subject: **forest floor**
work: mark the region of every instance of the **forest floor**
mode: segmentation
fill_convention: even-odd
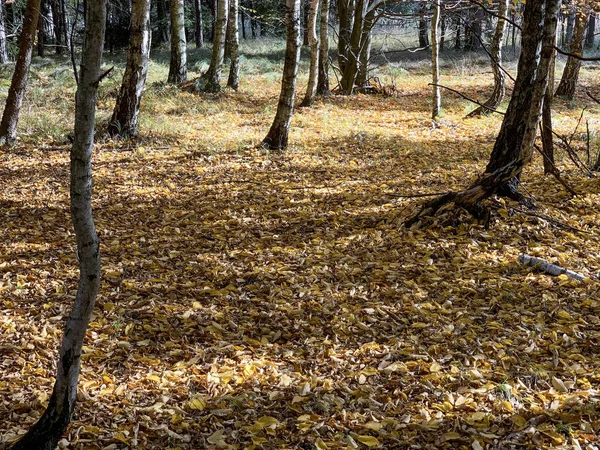
[[[429,76],[426,62],[380,67],[381,82],[396,84],[395,96],[326,97],[294,114],[289,150],[274,154],[255,148],[269,128],[276,106],[281,65],[256,52],[245,59],[240,91],[199,97],[165,85],[166,65],[154,62],[141,113],[141,138],[135,142],[109,140],[101,130],[112,109],[122,69],[100,87],[98,143],[94,163],[94,213],[102,242],[103,282],[83,353],[79,400],[73,421],[60,446],[75,449],[225,449],[456,448],[469,449],[600,448],[600,385],[600,177],[581,173],[559,148],[558,167],[578,195],[571,198],[552,177],[544,177],[538,155],[523,174],[522,189],[540,208],[532,212],[498,200],[489,230],[465,214],[446,210],[424,226],[407,230],[402,224],[424,200],[402,196],[459,190],[484,171],[502,116],[464,119],[472,104],[444,91],[444,116],[434,125],[430,119]],[[67,66],[50,58],[36,61],[16,147],[0,151],[0,446],[16,439],[39,417],[50,396],[62,326],[73,301],[78,272],[68,205],[68,135],[72,125],[74,86]],[[589,106],[571,144],[585,161],[585,120],[589,120],[594,155],[599,149],[600,109],[584,95],[587,88],[599,98],[598,65],[584,67],[577,101],[555,103],[556,131],[570,136],[585,105]],[[482,101],[491,90],[491,71],[476,58],[447,58],[441,82]],[[524,252],[587,275],[587,283],[551,277],[516,262]],[[11,73],[5,72],[0,80],[3,96]]]

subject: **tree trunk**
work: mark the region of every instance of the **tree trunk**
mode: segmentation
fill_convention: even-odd
[[[4,0],[0,0],[0,64],[4,64],[8,63],[8,56],[6,42],[6,30],[3,7]]]
[[[40,5],[40,10],[38,22],[38,30],[37,35],[38,33],[37,46],[37,53],[39,57],[45,57],[45,42],[46,40],[45,25],[44,23],[47,19],[46,15],[47,11],[45,0],[41,0]]]
[[[460,19],[457,19],[456,24],[456,32],[455,39],[454,50],[458,51],[462,49],[461,34],[461,23]]]
[[[312,106],[316,93],[318,71],[319,47],[317,32],[317,16],[319,5],[319,0],[310,0],[310,8],[307,28],[304,34],[308,34],[311,51],[311,57],[308,81],[305,96],[300,105],[302,107],[307,107]]]
[[[202,13],[202,9],[201,0],[194,0],[195,14],[195,32],[194,34],[195,38],[195,42],[196,48],[202,48],[204,44],[203,32]]]
[[[171,84],[179,84],[187,80],[187,56],[186,39],[184,23],[184,0],[170,0],[171,32],[171,51],[169,72],[167,82]]]
[[[303,20],[303,46],[310,46],[310,36],[311,32],[310,17],[312,5],[312,0],[302,0]]]
[[[419,39],[419,47],[424,48],[429,47],[429,39],[427,29],[427,2],[421,2],[420,11],[419,10],[420,15],[418,23]]]
[[[126,66],[120,90],[108,128],[108,132],[112,135],[119,135],[123,137],[136,137],[138,133],[138,121],[141,99],[147,75],[150,53],[151,40],[150,17],[150,0],[132,0],[130,36],[130,42]]]
[[[318,75],[317,90],[317,95],[326,95],[330,93],[329,80],[328,71],[329,73],[329,43],[328,34],[329,12],[329,0],[321,0],[320,22],[319,39]]]
[[[571,44],[574,31],[574,26],[576,18],[577,13],[575,9],[571,6],[566,19],[567,24],[566,31],[566,35],[564,45],[569,47]],[[566,2],[564,3],[568,4],[571,2]]]
[[[499,16],[492,42],[491,52],[492,60],[492,69],[494,77],[494,89],[489,99],[484,103],[484,107],[480,106],[468,115],[470,117],[481,115],[488,115],[495,111],[503,100],[505,95],[506,76],[501,67],[502,63],[502,50],[504,42],[504,36],[506,28],[506,22],[504,19],[508,10],[508,2],[511,0],[500,0],[498,12]]]
[[[228,36],[229,39],[227,45],[229,49],[230,59],[230,68],[227,86],[237,90],[239,83],[240,60],[239,53],[239,22],[238,18],[239,14],[239,0],[229,0],[230,2],[229,18],[227,27],[229,31]]]
[[[566,64],[559,85],[556,91],[556,96],[563,96],[571,100],[574,98],[578,78],[581,65],[581,60],[572,56],[568,56]],[[576,14],[575,25],[572,38],[570,42],[570,47],[569,52],[575,55],[581,56],[583,52],[583,44],[588,16],[587,11],[578,11]]]
[[[210,64],[208,69],[197,82],[195,88],[197,91],[213,93],[217,93],[221,91],[220,80],[224,59],[225,42],[229,9],[228,0],[217,0],[217,14],[215,24],[215,29]]]
[[[286,29],[287,34],[285,59],[282,80],[282,86],[276,114],[272,125],[267,135],[262,142],[263,147],[273,150],[279,150],[287,147],[290,127],[294,105],[296,83],[298,66],[300,54],[300,0],[286,0]]]
[[[439,2],[435,2],[433,8],[433,15],[431,27],[432,60],[432,82],[433,96],[432,119],[435,120],[439,117],[441,110],[441,94],[439,84],[439,36],[438,32],[441,6]]]
[[[357,0],[337,0],[338,19],[339,23],[338,40],[338,63],[340,72],[345,73],[350,55],[350,42],[354,19],[354,14]]]
[[[586,48],[593,48],[595,40],[596,17],[596,13],[593,11],[591,11],[589,16],[587,32],[586,36],[585,43]]]
[[[557,172],[555,165],[553,136],[552,113],[552,109],[555,75],[555,60],[556,52],[553,50],[548,76],[548,86],[547,86],[543,102],[541,135],[544,173],[547,175],[552,174]]]
[[[485,16],[483,9],[479,7],[475,7],[472,17],[471,23],[470,36],[470,40],[467,45],[468,45],[468,50],[474,51],[481,48],[482,36],[482,23]]]
[[[369,70],[370,59],[372,44],[372,34],[371,32],[374,25],[375,18],[374,11],[367,13],[365,19],[361,37],[358,65],[358,71],[355,84],[362,88],[367,85],[370,71]]]
[[[16,140],[16,133],[18,121],[23,99],[25,94],[30,68],[32,54],[39,17],[40,5],[40,0],[27,0],[27,2],[19,44],[19,51],[2,118],[0,125],[0,145],[11,144]]]
[[[250,20],[251,34],[253,39],[255,39],[257,36],[256,25],[256,20],[255,20],[253,15],[250,15]],[[250,3],[250,10],[254,11],[254,2],[251,0]]]
[[[52,18],[54,26],[55,51],[57,55],[62,55],[64,51],[65,45],[64,39],[65,33],[63,29],[62,9],[60,3],[64,0],[51,0],[51,6]]]
[[[517,190],[518,179],[524,166],[530,161],[535,137],[541,114],[543,98],[547,87],[548,75],[554,47],[557,18],[560,0],[543,0],[525,3],[521,53],[518,64],[518,71],[513,93],[485,173],[480,179],[465,190],[456,193],[452,192],[425,203],[419,212],[404,224],[409,227],[420,220],[422,216],[435,214],[441,207],[449,203],[453,203],[467,209],[479,218],[489,219],[489,212],[479,205],[480,201],[496,193],[518,200],[524,200]]]
[[[99,239],[96,233],[92,215],[92,160],[96,97],[104,39],[106,12],[106,0],[88,1],[86,12],[86,28],[83,47],[80,82],[77,89],[74,136],[73,146],[71,152],[71,166],[70,191],[72,220],[76,237],[80,274],[77,293],[72,311],[67,320],[61,346],[54,388],[47,408],[36,424],[14,445],[13,450],[53,450],[69,424],[76,402],[77,386],[80,369],[82,348],[87,328],[94,306],[100,282],[100,266]]]
[[[246,28],[246,19],[243,11],[242,9],[242,13],[240,15],[241,29],[242,33],[242,37],[245,41],[247,39]]]
[[[446,16],[442,10],[441,15],[441,32],[439,48],[440,53],[444,51],[445,46],[446,28]]]

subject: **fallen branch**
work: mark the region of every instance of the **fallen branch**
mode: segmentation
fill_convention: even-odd
[[[558,276],[563,274],[572,279],[579,281],[583,281],[587,278],[583,275],[573,271],[548,262],[544,260],[534,257],[527,255],[523,254],[518,257],[519,264],[520,263],[527,266],[532,266],[547,274],[554,276]]]
[[[599,104],[600,104],[600,99],[599,99],[595,97],[588,91],[586,91],[586,94],[595,102]]]
[[[505,113],[496,110],[479,102],[476,100],[470,98],[458,91],[449,87],[443,85],[431,83],[427,85],[439,87],[450,91],[455,93],[461,97],[486,109],[492,112],[494,112],[498,114],[505,115]]]

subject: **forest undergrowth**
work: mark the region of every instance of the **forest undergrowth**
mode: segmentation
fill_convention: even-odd
[[[444,116],[432,125],[428,68],[381,67],[380,80],[396,87],[396,96],[327,97],[294,114],[288,152],[270,153],[256,147],[266,133],[276,107],[280,66],[258,55],[244,59],[240,91],[199,97],[165,85],[166,67],[153,62],[141,114],[141,138],[135,142],[110,140],[101,130],[113,107],[121,69],[100,88],[93,210],[102,242],[103,282],[85,346],[76,414],[60,448],[87,449],[221,449],[462,448],[600,448],[600,251],[599,226],[600,177],[581,173],[560,149],[557,166],[578,195],[571,198],[553,177],[544,177],[539,155],[525,171],[521,190],[534,199],[539,209],[527,212],[517,205],[496,200],[489,229],[461,213],[443,211],[424,226],[406,230],[403,223],[424,199],[409,196],[461,189],[484,171],[502,117],[463,119],[473,106],[453,94],[444,92]],[[17,146],[0,152],[0,445],[12,442],[36,420],[49,399],[62,326],[73,301],[78,273],[68,202],[68,156],[74,87],[68,67],[48,59],[35,62]],[[585,67],[577,101],[555,104],[555,127],[560,134],[572,135],[584,105],[589,106],[571,144],[586,160],[585,120],[589,119],[592,153],[599,148],[600,108],[584,96],[587,88],[599,98],[598,66]],[[450,63],[442,73],[444,84],[484,101],[492,86],[488,67]],[[587,275],[587,283],[546,275],[516,262],[520,253],[535,256]],[[4,96],[10,74],[2,71],[0,83]]]

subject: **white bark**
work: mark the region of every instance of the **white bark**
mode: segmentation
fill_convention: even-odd
[[[440,5],[439,1],[434,2],[433,16],[431,26],[431,36],[432,58],[432,84],[433,96],[432,119],[435,120],[439,117],[441,110],[441,93],[439,85],[439,33],[438,33],[440,14]]]
[[[310,106],[313,104],[316,93],[319,58],[319,43],[317,33],[317,14],[319,6],[319,0],[311,0],[310,4],[309,21],[307,30],[311,52],[311,57],[308,81],[306,92],[303,100],[300,106]]]
[[[177,84],[184,82],[187,78],[187,47],[184,23],[184,0],[170,0],[171,32],[171,54],[168,78],[168,83]]]

